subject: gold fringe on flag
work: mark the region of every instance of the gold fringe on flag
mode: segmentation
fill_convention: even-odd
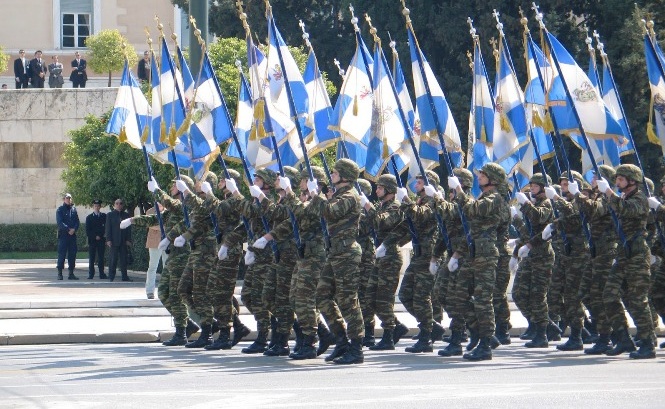
[[[389,153],[389,148],[386,140],[384,139],[382,142],[383,147],[382,156],[382,157],[384,160],[389,158],[390,154]]]
[[[167,143],[167,130],[166,125],[163,119],[162,120],[160,124],[160,142],[164,144]]]
[[[188,132],[192,122],[192,111],[190,111],[181,125],[178,129],[176,133],[176,137],[179,137]]]
[[[250,140],[264,139],[267,135],[265,129],[264,123],[265,119],[265,102],[263,99],[259,99],[254,106],[254,116],[255,124],[252,129],[250,135]]]
[[[500,116],[500,126],[502,131],[506,132],[510,132],[511,130],[510,122],[505,113],[501,113]]]
[[[122,126],[119,134],[118,137],[119,142],[122,143],[126,142],[128,138],[127,137],[126,129],[125,126]]]
[[[660,145],[660,141],[655,131],[653,123],[650,120],[647,126],[647,135],[648,141],[654,144]]]
[[[170,145],[173,149],[175,147],[177,139],[175,126],[172,124],[169,130],[168,139],[169,147]]]
[[[352,110],[352,114],[355,116],[358,116],[358,96],[356,95],[355,94],[354,98]]]
[[[546,115],[544,124],[543,125],[543,129],[545,133],[549,133],[554,132],[554,126],[550,115],[549,112]]]
[[[144,145],[147,143],[149,135],[149,125],[145,125],[141,137],[141,141]]]

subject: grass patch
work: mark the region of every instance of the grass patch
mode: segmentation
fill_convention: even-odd
[[[57,259],[57,252],[0,252],[0,259]]]

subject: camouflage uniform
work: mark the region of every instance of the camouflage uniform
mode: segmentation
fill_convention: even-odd
[[[374,270],[375,262],[375,249],[374,238],[372,234],[373,230],[371,223],[368,218],[366,212],[362,212],[360,216],[358,242],[361,247],[362,253],[359,269],[358,297],[365,325],[365,338],[368,339],[365,346],[369,346],[374,345],[374,329],[375,323],[374,318],[374,314],[369,312],[368,308],[370,303],[366,293],[369,280]],[[358,182],[361,187],[362,192],[368,197],[370,196],[372,191],[371,184],[367,181],[359,178]]]
[[[510,341],[510,336],[508,332],[512,327],[510,323],[510,309],[507,295],[507,291],[511,275],[509,268],[509,263],[511,256],[508,248],[509,230],[511,222],[510,209],[506,198],[509,192],[506,184],[500,184],[497,189],[499,194],[505,199],[500,202],[501,205],[498,214],[500,218],[497,228],[497,238],[496,245],[499,254],[495,276],[495,285],[492,299],[495,317],[496,331],[496,335],[503,344],[508,344]]]

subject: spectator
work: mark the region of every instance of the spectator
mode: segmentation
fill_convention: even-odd
[[[2,90],[6,90],[8,89],[7,84],[2,84],[1,90],[2,88]]]
[[[162,266],[164,266],[168,258],[168,254],[164,251],[159,249],[158,246],[162,238],[159,225],[149,227],[146,242],[146,247],[149,253],[149,263],[147,272],[145,285],[146,293],[148,299],[154,299],[154,293],[156,281],[156,274],[160,260],[162,261]],[[156,213],[153,207],[146,212],[148,215]],[[160,212],[164,211],[160,203]]]
[[[37,50],[34,55],[36,55],[34,59],[30,61],[29,66],[29,74],[31,83],[33,88],[44,88],[45,76],[47,71],[47,67],[42,58],[42,50]]]
[[[131,226],[125,229],[120,229],[120,222],[130,217],[128,213],[124,211],[124,203],[122,199],[116,199],[114,203],[114,210],[107,214],[106,224],[105,229],[106,243],[110,250],[109,280],[113,283],[116,273],[116,269],[119,263],[122,276],[122,281],[133,281],[127,276],[128,253],[128,248],[131,244]]]
[[[49,88],[62,88],[64,83],[64,79],[62,75],[63,66],[58,60],[58,55],[54,55],[52,58],[52,63],[48,65],[49,77]]]
[[[63,204],[56,210],[56,220],[58,228],[58,259],[57,264],[58,276],[58,280],[63,280],[62,272],[64,267],[64,261],[66,256],[68,261],[69,275],[68,280],[78,280],[74,273],[77,250],[76,233],[80,224],[79,218],[75,207],[73,203],[71,194],[65,193],[63,200]]]
[[[150,55],[148,51],[145,51],[143,59],[139,61],[137,70],[137,74],[140,81],[148,82],[150,80],[151,66]]]
[[[106,214],[101,212],[101,201],[97,199],[93,201],[93,213],[87,216],[86,221],[86,231],[89,249],[89,270],[88,279],[93,279],[95,274],[95,261],[97,261],[100,279],[106,279],[108,278],[104,272],[105,238],[105,234]]]
[[[29,61],[25,57],[25,52],[22,48],[19,52],[19,57],[14,62],[14,71],[15,77],[16,89],[28,88],[29,80]]]
[[[75,59],[71,61],[72,72],[70,76],[70,80],[73,84],[73,88],[85,88],[87,80],[87,65],[86,60],[82,59],[79,52],[75,52]]]

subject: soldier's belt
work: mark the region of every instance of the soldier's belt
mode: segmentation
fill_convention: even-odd
[[[331,243],[331,251],[335,251],[339,249],[348,248],[356,242],[356,240],[352,238],[332,238],[330,239]]]

